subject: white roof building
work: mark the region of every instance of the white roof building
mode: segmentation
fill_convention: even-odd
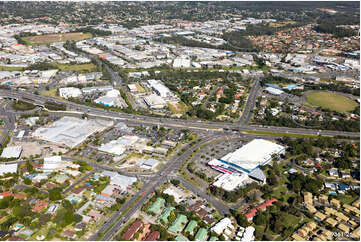
[[[62,157],[60,156],[52,156],[50,157],[45,157],[42,169],[45,172],[51,172],[55,170],[59,169],[60,166],[62,162]]]
[[[255,239],[254,235],[255,229],[253,226],[248,226],[250,227],[246,227],[242,237],[241,241],[254,241],[254,237]]]
[[[14,164],[0,164],[0,176],[2,176],[7,173],[15,173],[17,172],[18,164],[16,163]]]
[[[81,96],[82,94],[81,90],[79,88],[71,87],[67,87],[63,88],[60,88],[59,91],[59,95],[62,97],[67,99],[71,97],[71,98],[75,98]]]
[[[107,171],[103,171],[101,174],[102,176],[106,176],[110,178],[110,185],[115,185],[119,187],[124,190],[125,190],[135,182],[138,180],[136,179],[138,178],[121,175],[116,172]]]
[[[176,190],[172,187],[169,187],[162,192],[165,194],[167,194],[173,196],[176,203],[182,202],[181,201],[185,198],[183,198],[182,194],[181,194]]]
[[[218,178],[217,181],[212,184],[214,186],[219,187],[227,191],[232,191],[236,189],[242,185],[244,181],[248,178],[248,175],[245,173],[237,174],[233,174],[225,173]]]
[[[135,84],[128,84],[128,89],[129,87],[130,92],[135,93],[139,92],[138,91],[138,90]]]
[[[59,144],[65,145],[71,148],[73,148],[83,142],[87,137],[96,132],[100,132],[108,127],[113,126],[113,121],[99,120],[92,119],[88,120],[72,117],[64,117],[56,121],[48,127],[42,127],[33,132],[33,136],[45,140]]]
[[[264,91],[269,93],[273,95],[280,95],[284,93],[285,92],[281,90],[276,88],[271,87],[267,87]]]
[[[174,58],[173,67],[174,68],[187,68],[191,67],[191,60],[189,58],[182,56],[183,57],[179,57],[175,59]]]
[[[123,144],[117,144],[116,141],[111,141],[111,142],[104,144],[103,144],[97,149],[104,152],[113,154],[118,155],[119,155],[123,154],[126,150]]]
[[[255,139],[233,152],[228,154],[220,159],[220,161],[233,166],[249,173],[254,169],[267,164],[272,160],[272,154],[279,154],[284,153],[285,147],[269,141],[262,139]]]
[[[1,153],[1,158],[19,158],[21,154],[22,150],[22,146],[9,146],[5,148],[4,147],[2,154]]]
[[[159,161],[154,159],[141,159],[137,162],[137,166],[142,167],[140,168],[154,170],[159,163]]]
[[[162,97],[160,96],[154,95],[156,94],[152,94],[144,98],[145,103],[151,108],[154,109],[160,109],[165,107],[166,103]]]
[[[230,220],[227,216],[226,218],[224,218],[218,222],[215,226],[211,228],[211,231],[217,233],[219,235],[221,235],[225,229],[230,228],[232,228],[233,227],[231,219]]]
[[[163,98],[166,97],[168,97],[172,95],[171,91],[159,80],[148,80],[147,82],[156,93]]]

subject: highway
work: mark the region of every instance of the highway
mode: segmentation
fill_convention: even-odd
[[[273,126],[247,125],[245,124],[248,119],[249,120],[251,110],[247,107],[255,102],[255,95],[247,101],[244,114],[242,116],[249,117],[240,124],[228,122],[215,122],[195,120],[190,120],[166,118],[152,117],[115,112],[70,102],[66,100],[62,100],[52,97],[46,97],[38,95],[25,91],[0,89],[0,96],[21,99],[28,98],[33,100],[37,104],[42,104],[47,101],[51,101],[66,104],[68,109],[76,111],[80,113],[87,113],[90,115],[107,118],[123,120],[125,122],[134,122],[145,123],[167,127],[181,127],[186,129],[190,128],[199,129],[230,129],[236,131],[247,131],[251,130],[256,131],[264,131],[280,133],[290,133],[311,135],[332,136],[338,136],[359,137],[359,132],[349,132],[325,130],[320,130],[301,128],[293,128]]]

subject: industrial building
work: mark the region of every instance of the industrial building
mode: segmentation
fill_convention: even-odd
[[[158,95],[163,98],[168,97],[172,95],[171,91],[159,80],[148,80],[147,82],[149,85],[153,90]]]
[[[269,163],[272,159],[273,154],[283,154],[285,151],[285,147],[263,139],[254,139],[254,140],[245,145],[233,152],[226,155],[220,159],[213,159],[207,164],[214,169],[224,174],[215,178],[217,179],[213,184],[213,186],[220,187],[228,191],[231,191],[241,186],[248,184],[251,178],[263,184],[266,182],[266,177],[260,167]]]
[[[82,93],[80,89],[79,88],[71,87],[66,87],[64,88],[60,88],[59,91],[59,96],[65,98],[65,99],[72,98],[76,98],[82,95]]]
[[[106,176],[110,178],[110,185],[114,185],[118,187],[120,190],[125,191],[129,189],[137,180],[137,179],[138,178],[121,175],[116,172],[107,171],[103,171],[101,174],[101,176]]]
[[[18,164],[16,163],[14,164],[0,164],[0,176],[2,176],[7,173],[17,173]]]
[[[117,107],[126,108],[127,106],[127,105],[123,99],[121,98],[120,93],[118,90],[114,89],[107,91],[106,95],[102,96],[98,98],[94,101],[96,104],[100,104],[109,107]]]
[[[64,117],[54,123],[48,127],[42,127],[37,129],[33,134],[33,136],[38,138],[58,144],[67,146],[73,148],[78,145],[82,143],[87,137],[96,132],[100,132],[109,127],[113,125],[113,121],[99,120],[92,119],[90,120],[86,120],[73,117]]]
[[[22,146],[9,146],[5,148],[4,148],[1,155],[1,158],[13,158],[18,159],[20,156],[22,152]]]
[[[282,90],[271,87],[268,87],[263,91],[273,95],[278,96],[284,93],[284,91],[282,91]]]
[[[272,159],[272,154],[284,154],[285,150],[285,147],[269,141],[262,139],[254,139],[254,140],[245,145],[233,152],[228,154],[220,159],[220,161],[229,165],[235,168],[249,173],[253,170],[269,163]]]
[[[144,98],[144,102],[152,109],[161,109],[165,107],[166,106],[166,102],[164,100],[161,96],[158,96],[154,94],[150,94],[152,95],[147,96]]]

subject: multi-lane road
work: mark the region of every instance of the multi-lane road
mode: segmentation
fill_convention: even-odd
[[[198,129],[218,129],[238,131],[264,131],[280,133],[289,133],[313,135],[334,136],[338,136],[359,137],[359,133],[353,132],[334,131],[328,130],[320,130],[301,128],[294,128],[271,126],[247,125],[245,121],[249,120],[251,109],[248,107],[254,105],[256,95],[251,95],[247,102],[242,116],[249,118],[245,118],[241,117],[241,120],[247,119],[241,123],[243,124],[227,122],[214,122],[195,120],[190,120],[166,118],[152,117],[122,113],[105,110],[100,108],[96,108],[51,97],[46,97],[38,95],[25,91],[0,89],[0,96],[21,99],[27,98],[32,100],[37,104],[42,104],[47,101],[51,101],[66,104],[68,109],[81,113],[87,113],[93,116],[122,120],[125,122],[132,122],[145,123],[167,127],[179,127],[187,129],[189,128]]]

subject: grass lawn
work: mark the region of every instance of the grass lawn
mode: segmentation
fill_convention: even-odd
[[[47,44],[57,42],[64,42],[69,40],[70,41],[74,40],[75,41],[79,41],[85,39],[91,38],[93,34],[87,33],[83,33],[79,32],[77,33],[53,34],[45,35],[41,35],[24,37],[22,38],[27,44],[34,45]]]
[[[168,106],[171,112],[174,114],[184,113],[188,111],[188,107],[182,102],[178,102],[180,103],[168,103]]]
[[[143,93],[147,91],[138,83],[135,83],[135,85],[139,93]]]
[[[337,196],[337,199],[343,204],[349,204],[353,202],[355,199],[356,201],[357,196],[342,195],[338,195],[340,196]]]
[[[294,227],[299,223],[300,219],[300,218],[290,214],[285,215],[287,216],[287,219],[285,219],[285,226],[288,227]]]
[[[54,89],[46,90],[42,91],[41,94],[41,95],[54,97],[59,98],[60,98],[60,97],[56,95],[57,91],[57,90],[55,87]]]
[[[19,101],[15,102],[12,106],[15,110],[21,111],[25,111],[34,109],[36,106],[30,103],[21,101]]]
[[[357,103],[349,98],[333,93],[325,91],[316,91],[309,94],[308,94],[306,98],[307,100],[306,105],[315,106],[317,106],[334,111],[341,112],[351,111],[355,109],[358,105]]]
[[[21,71],[25,68],[22,67],[18,67],[4,66],[0,66],[0,71]]]
[[[88,72],[94,71],[96,68],[96,67],[93,63],[85,64],[61,64],[57,63],[56,66],[62,71],[75,71],[79,72],[83,71]]]
[[[264,135],[268,135],[285,136],[292,137],[309,138],[319,138],[319,136],[315,135],[298,134],[292,133],[282,133],[266,131],[265,131],[247,130],[246,131],[242,131],[242,132],[254,134]]]

